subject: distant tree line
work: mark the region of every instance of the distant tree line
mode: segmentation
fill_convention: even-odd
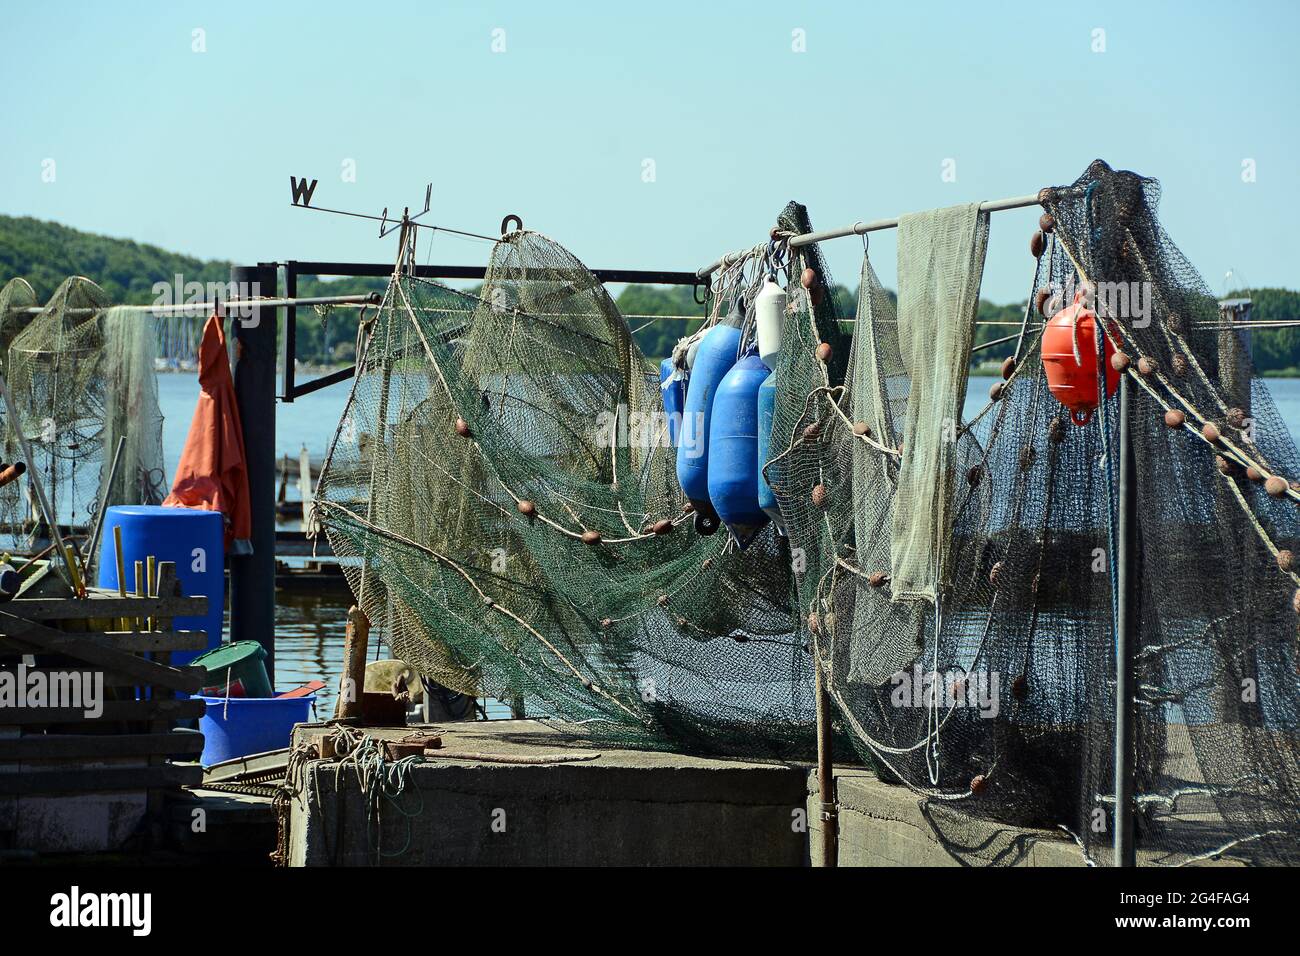
[[[216,260],[201,260],[132,241],[98,236],[44,220],[0,216],[0,284],[15,276],[28,279],[40,300],[48,298],[69,275],[84,275],[101,285],[115,303],[146,304],[155,300],[154,285],[159,282],[173,283],[178,275],[186,282],[229,282],[231,262]],[[676,341],[699,328],[706,309],[695,302],[693,288],[629,285],[619,292],[615,301],[633,329],[641,351],[655,362],[670,354]],[[359,311],[351,308],[332,308],[323,317],[307,307],[298,309],[297,351],[300,362],[323,365],[345,363],[354,360]],[[1300,375],[1300,327],[1253,330],[1252,349],[1256,369],[1263,373]],[[1253,318],[1262,321],[1300,320],[1300,292],[1278,288],[1231,292],[1231,297],[1249,295],[1253,300]],[[1024,304],[997,305],[981,299],[975,343],[982,344],[1016,334],[1024,312]],[[330,279],[299,277],[298,292],[302,297],[384,291],[384,279]],[[831,289],[841,316],[851,317],[856,313],[857,291],[837,284]],[[972,362],[998,361],[1012,350],[1014,341],[973,353]]]

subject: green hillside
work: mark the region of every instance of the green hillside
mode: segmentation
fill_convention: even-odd
[[[154,300],[153,285],[158,282],[172,283],[178,273],[187,282],[228,282],[231,262],[216,260],[201,260],[132,241],[99,236],[37,219],[0,216],[0,283],[18,275],[30,281],[40,299],[47,298],[68,275],[85,275],[100,284],[115,302],[144,305]],[[632,286],[623,289],[616,301],[636,332],[636,340],[645,354],[656,360],[669,355],[676,340],[698,327],[704,313],[688,287]],[[358,313],[351,309],[333,309],[323,323],[312,310],[299,311],[298,353],[301,361],[315,365],[352,361]],[[1264,374],[1300,374],[1300,327],[1256,330],[1252,335],[1256,367]],[[1300,293],[1286,289],[1252,289],[1255,319],[1270,321],[1300,319]],[[385,279],[322,279],[304,276],[299,280],[298,295],[309,296],[383,291]],[[1015,333],[1024,307],[980,302],[979,320],[1009,324],[980,326],[976,341],[983,343]],[[837,285],[833,291],[844,315],[853,314],[857,291]],[[976,361],[999,361],[1011,344],[977,352]],[[648,316],[701,316],[695,319],[669,318],[655,321]]]

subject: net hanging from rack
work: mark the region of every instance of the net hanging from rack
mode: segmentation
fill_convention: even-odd
[[[153,321],[139,310],[110,306],[106,293],[90,280],[73,276],[60,285],[47,304],[10,340],[5,371],[20,419],[6,424],[6,447],[17,447],[14,428],[22,428],[32,447],[35,473],[43,483],[57,521],[75,526],[90,525],[102,501],[106,504],[158,504],[165,489],[162,448],[162,416],[159,408],[155,366],[157,343]],[[39,533],[44,525],[32,515],[18,513],[10,531]],[[120,438],[122,450],[116,474],[109,478]]]
[[[974,821],[987,819],[1072,833],[1089,859],[1109,862],[1113,830],[1114,717],[1113,456],[1118,452],[1118,398],[1110,398],[1086,427],[1076,427],[1048,389],[1040,354],[1041,331],[1028,330],[1014,369],[984,409],[958,428],[946,478],[955,490],[949,571],[934,603],[900,600],[893,592],[890,526],[899,504],[901,443],[912,381],[902,354],[900,316],[866,260],[850,361],[844,372],[817,364],[812,349],[836,329],[833,303],[788,323],[787,364],[817,386],[779,395],[780,434],[797,436],[775,467],[774,484],[795,545],[820,558],[795,580],[841,719],[863,755],[922,796],[927,818],[950,850],[1014,863],[1026,850],[1009,832],[992,848]],[[1092,282],[1134,376],[1140,628],[1137,674],[1137,844],[1145,862],[1178,864],[1225,853],[1258,862],[1295,864],[1300,843],[1300,696],[1297,685],[1297,583],[1288,550],[1297,546],[1297,452],[1264,384],[1252,376],[1237,332],[1219,327],[1216,299],[1158,224],[1156,182],[1095,162],[1073,186],[1043,192],[1043,205],[1055,221],[1053,242],[1039,264],[1029,302],[1042,290],[1057,304],[1083,281]],[[1184,413],[1186,425],[1170,428],[1164,414],[1171,408]],[[1214,446],[1201,436],[1207,421],[1223,434]],[[818,252],[800,250],[806,264],[825,270]]]

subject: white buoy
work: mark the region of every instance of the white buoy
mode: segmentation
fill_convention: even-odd
[[[757,331],[757,339],[760,358],[770,368],[775,368],[781,349],[781,332],[787,301],[787,293],[770,275],[765,278],[761,289],[755,299],[755,319]]]

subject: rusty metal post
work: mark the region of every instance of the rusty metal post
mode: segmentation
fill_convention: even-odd
[[[822,831],[822,840],[820,866],[836,868],[838,861],[838,816],[833,773],[833,734],[830,699],[824,681],[822,668],[814,649],[817,754],[818,758],[818,793]]]

